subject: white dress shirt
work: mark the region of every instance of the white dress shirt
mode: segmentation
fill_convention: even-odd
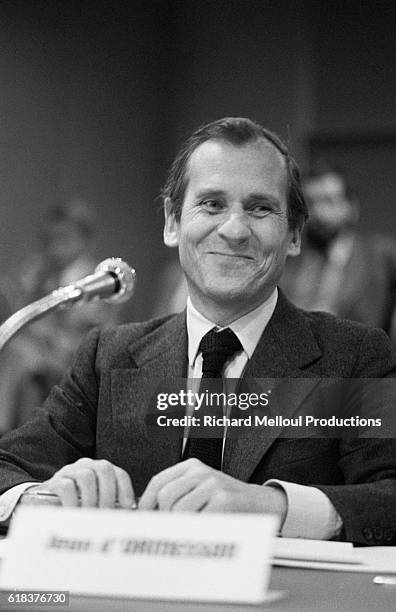
[[[320,490],[313,487],[273,479],[269,479],[262,486],[272,486],[281,488],[287,496],[287,514],[282,527],[281,535],[287,537],[317,539],[330,539],[338,534],[342,526],[342,521],[328,497]],[[223,375],[225,379],[238,379],[242,376],[249,359],[251,359],[258,342],[274,311],[277,301],[278,293],[276,289],[267,301],[252,311],[228,325],[239,339],[243,349],[226,363]],[[202,375],[202,355],[198,352],[202,337],[216,325],[197,311],[188,297],[187,304],[188,360],[189,364],[188,379],[194,381],[199,381]],[[28,482],[15,486],[0,496],[0,522],[9,519],[24,490],[39,483]],[[187,430],[184,443],[189,432]]]

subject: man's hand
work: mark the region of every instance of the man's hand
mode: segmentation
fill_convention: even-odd
[[[287,507],[287,501],[286,494],[280,489],[272,487],[245,483],[205,465],[197,459],[191,458],[164,470],[151,479],[139,503],[139,510],[192,511],[221,512],[245,512],[272,513],[281,516],[281,525],[286,517]]]
[[[127,472],[106,460],[95,460],[84,458],[65,466],[55,473],[53,477],[42,483],[36,491],[45,490],[54,493],[61,499],[62,505],[67,506],[114,508],[116,504],[123,508],[131,508],[135,502],[135,497],[131,480]]]

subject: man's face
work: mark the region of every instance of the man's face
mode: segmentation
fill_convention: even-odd
[[[213,316],[215,312],[234,313],[239,316],[251,310],[267,299],[273,291],[282,273],[287,255],[298,255],[300,247],[300,231],[289,229],[287,214],[287,175],[283,158],[273,145],[264,140],[239,146],[218,140],[211,140],[200,145],[192,154],[187,167],[187,186],[179,222],[170,211],[170,203],[166,203],[165,243],[169,246],[178,246],[181,264],[186,276],[193,304],[204,314]]]
[[[319,237],[327,238],[331,239],[335,235],[342,229],[350,224],[354,219],[356,212],[353,205],[346,196],[344,180],[338,174],[330,172],[317,178],[308,179],[304,186],[304,190],[309,206],[310,218],[308,227],[310,232],[317,233]]]

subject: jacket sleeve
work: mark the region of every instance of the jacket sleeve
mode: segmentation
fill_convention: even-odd
[[[43,406],[34,410],[30,419],[19,428],[3,436],[0,441],[0,494],[14,486],[27,481],[45,481],[64,465],[74,462],[82,457],[94,457],[96,436],[96,412],[98,389],[95,365],[99,333],[95,330],[86,337],[77,353],[72,367],[61,383],[53,388]]]
[[[389,341],[383,332],[373,329],[367,332],[363,338],[352,376],[363,383],[368,378],[384,379],[384,392],[371,397],[364,407],[365,416],[382,416],[383,429],[376,434],[376,438],[361,437],[357,438],[346,437],[339,442],[340,461],[339,466],[344,476],[345,484],[340,485],[318,486],[329,498],[343,521],[342,539],[363,545],[396,545],[396,433],[395,429],[396,383],[392,352]]]

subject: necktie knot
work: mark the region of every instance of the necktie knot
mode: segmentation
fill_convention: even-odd
[[[202,339],[199,348],[202,353],[203,360],[202,371],[202,377],[207,378],[217,378],[222,376],[222,372],[226,361],[236,353],[242,350],[242,345],[234,332],[230,328],[226,328],[221,331],[217,332],[213,329],[208,332]]]

